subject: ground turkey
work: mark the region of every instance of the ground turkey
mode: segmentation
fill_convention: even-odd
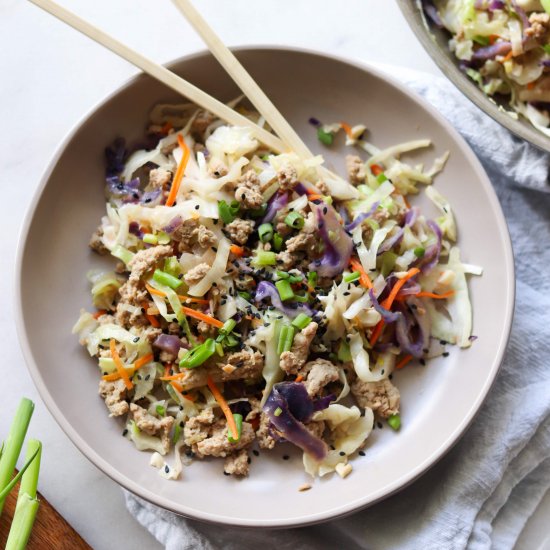
[[[143,408],[131,402],[130,407],[130,413],[138,428],[149,435],[154,436],[159,436],[165,453],[169,452],[170,446],[170,431],[174,422],[174,418],[169,416],[159,419],[151,415]]]
[[[103,229],[100,225],[93,234],[90,240],[89,245],[92,250],[101,255],[105,255],[109,253],[109,251],[104,244],[102,239],[103,235]]]
[[[339,379],[339,368],[329,361],[324,359],[319,358],[309,362],[300,370],[300,374],[305,375],[305,381],[304,383],[309,395],[313,397],[319,394],[326,385]]]
[[[111,416],[121,416],[127,413],[129,409],[128,403],[124,400],[127,394],[127,390],[123,380],[119,379],[120,380],[111,381],[101,380],[99,384],[99,394],[104,399]]]
[[[149,173],[148,189],[151,190],[159,189],[162,190],[171,182],[172,176],[171,172],[163,168],[158,168],[152,169]]]
[[[250,220],[245,220],[238,218],[229,224],[225,226],[224,230],[232,241],[238,244],[242,245],[246,243],[250,235],[254,230],[254,222]]]
[[[254,171],[248,171],[240,178],[237,184],[235,192],[235,199],[242,204],[247,209],[258,209],[265,202],[261,190],[260,182]]]
[[[226,474],[239,476],[242,477],[247,476],[249,471],[249,458],[248,453],[246,449],[242,449],[235,453],[227,456],[225,460],[224,467],[224,471]]]
[[[208,263],[201,263],[196,266],[188,271],[184,276],[185,281],[190,287],[200,282],[206,275],[210,271],[211,267]]]
[[[277,174],[277,177],[279,184],[280,189],[283,191],[293,190],[297,185],[299,183],[296,170],[292,166],[288,165],[280,170]]]
[[[318,324],[314,322],[310,322],[303,330],[296,334],[290,351],[282,353],[280,357],[280,367],[288,374],[296,375],[306,362],[309,354],[309,350],[311,343],[314,338],[318,328]]]
[[[346,155],[346,167],[349,181],[354,185],[364,184],[366,176],[365,167],[363,162],[359,156],[355,155]]]
[[[358,377],[351,385],[351,391],[358,403],[363,408],[371,408],[375,414],[381,417],[386,418],[399,413],[400,401],[400,394],[398,389],[387,379],[377,382],[362,382]]]
[[[173,239],[178,242],[178,248],[179,252],[192,252],[197,245],[204,249],[209,248],[216,245],[217,241],[217,237],[211,230],[200,224],[198,220],[192,218],[184,221],[173,233]]]

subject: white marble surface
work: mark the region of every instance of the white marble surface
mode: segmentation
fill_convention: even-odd
[[[35,399],[37,406],[29,433],[45,442],[40,482],[40,490],[95,549],[158,548],[158,544],[127,514],[119,487],[89,463],[73,446],[44,407],[27,373],[19,347],[13,321],[14,262],[19,227],[41,174],[59,142],[80,117],[102,98],[136,72],[134,68],[23,0],[0,0],[0,188],[4,195],[0,207],[0,253],[2,269],[0,292],[4,298],[0,310],[0,346],[3,352],[0,369],[3,391],[0,419],[0,437],[7,432],[11,415],[22,395]],[[439,72],[406,25],[395,3],[389,0],[347,0],[343,2],[328,0],[231,0],[196,0],[196,5],[228,45],[279,44],[306,47],[363,60],[404,66],[433,73]],[[203,48],[202,43],[168,0],[94,0],[64,0],[64,5],[160,63]],[[544,517],[550,516],[550,497],[526,527],[519,548],[550,548]]]

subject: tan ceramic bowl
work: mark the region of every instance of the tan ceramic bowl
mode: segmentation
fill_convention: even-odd
[[[477,340],[468,351],[453,350],[448,358],[400,371],[394,378],[403,395],[401,432],[376,429],[367,443],[366,456],[353,460],[354,471],[345,481],[335,476],[313,482],[313,490],[298,493],[298,487],[308,479],[302,469],[300,455],[287,446],[253,459],[250,478],[239,480],[223,475],[220,461],[197,462],[184,470],[182,481],[165,481],[148,465],[149,453],[140,453],[121,435],[122,423],[108,417],[105,406],[97,394],[98,368],[70,332],[81,307],[91,307],[85,272],[102,261],[87,248],[88,239],[105,210],[103,194],[103,150],[117,135],[138,140],[143,133],[148,111],[158,101],[178,101],[174,94],[145,75],[132,80],[87,114],[61,145],[47,169],[24,224],[17,263],[17,323],[24,353],[34,380],[46,404],[69,438],[96,466],[128,490],[157,505],[189,517],[231,525],[277,527],[302,525],[329,520],[352,512],[388,496],[419,476],[452,446],[467,427],[488,392],[500,365],[510,330],[514,296],[513,260],[506,224],[490,182],[472,151],[442,117],[410,92],[370,68],[309,52],[269,48],[239,50],[238,56],[313,150],[324,154],[338,170],[343,170],[342,149],[327,150],[318,143],[307,118],[314,116],[323,121],[365,122],[371,132],[371,141],[382,147],[420,137],[431,137],[436,146],[416,158],[428,162],[447,149],[452,153],[444,174],[437,179],[437,188],[451,200],[458,220],[464,261],[484,265],[485,274],[471,282]],[[224,101],[237,95],[237,90],[210,55],[203,53],[177,61],[171,68]],[[283,454],[291,454],[291,460],[282,460]]]

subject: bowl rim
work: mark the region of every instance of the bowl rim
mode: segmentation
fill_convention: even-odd
[[[472,81],[462,72],[451,56],[443,52],[423,22],[423,17],[418,4],[419,0],[396,0],[402,14],[413,32],[426,51],[439,68],[445,77],[449,79],[462,94],[495,121],[517,136],[525,140],[544,152],[550,152],[550,138],[539,131],[527,120],[519,115],[520,119],[515,119],[502,109],[498,104],[493,101]]]
[[[515,298],[515,270],[510,235],[499,201],[488,177],[480,162],[467,143],[452,125],[426,100],[385,72],[366,62],[301,47],[262,44],[241,46],[230,48],[235,52],[262,51],[266,53],[296,53],[325,58],[352,66],[375,76],[406,95],[423,109],[427,110],[450,135],[467,157],[480,177],[480,183],[487,192],[490,206],[495,214],[505,250],[504,260],[508,277],[505,297],[506,310],[502,332],[494,358],[490,366],[489,376],[464,419],[446,438],[437,451],[407,473],[359,504],[352,502],[340,507],[336,512],[332,509],[303,518],[284,520],[252,520],[245,518],[228,518],[215,513],[197,512],[185,505],[177,504],[161,495],[147,490],[114,468],[85,441],[66,419],[48,390],[31,350],[23,314],[22,289],[22,266],[27,240],[34,215],[47,184],[63,152],[75,135],[94,113],[118,94],[127,89],[140,79],[150,77],[141,73],[131,77],[96,103],[72,126],[56,149],[43,172],[26,212],[19,234],[15,266],[15,320],[19,343],[30,375],[46,407],[69,439],[90,462],[124,489],[148,502],[181,516],[213,524],[250,528],[285,528],[311,525],[342,518],[374,504],[404,489],[439,461],[458,441],[470,425],[485,400],[499,370],[508,344],[513,318]],[[211,54],[207,49],[179,57],[164,64],[169,69],[183,62]]]

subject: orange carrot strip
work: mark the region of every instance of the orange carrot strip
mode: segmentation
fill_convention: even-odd
[[[502,63],[508,61],[513,58],[513,53],[511,49],[506,56],[502,59]]]
[[[295,380],[295,382],[302,382],[304,378],[302,375],[299,375]]]
[[[93,314],[93,318],[96,319],[97,319],[103,315],[107,313],[107,311],[103,309],[99,310]]]
[[[130,368],[124,370],[128,373],[128,376],[132,376],[135,372],[137,370],[148,363],[152,361],[154,358],[153,354],[147,354],[141,358],[136,361]],[[102,376],[102,379],[108,381],[114,381],[120,379],[121,377],[118,371],[117,372]]]
[[[154,357],[152,353],[142,356],[142,357],[135,361],[134,366],[133,365],[134,370],[138,370],[138,369],[152,361],[153,361]]]
[[[396,368],[396,369],[400,369],[407,365],[413,358],[413,356],[411,355],[406,355],[402,360],[397,363]]]
[[[453,296],[456,293],[452,290],[439,294],[424,291],[418,292],[420,293],[415,294],[415,296],[420,297],[426,297],[434,299],[445,299]]]
[[[141,304],[141,306],[144,310],[144,314],[146,318],[153,327],[158,328],[160,327],[160,323],[156,317],[147,313],[147,302],[146,304],[145,302]]]
[[[370,169],[373,175],[376,176],[377,176],[384,172],[384,170],[381,166],[377,164],[374,164],[370,166]]]
[[[177,373],[177,374],[166,376],[164,376],[160,377],[160,380],[165,381],[178,380],[184,377],[185,377],[186,373]]]
[[[207,378],[207,384],[214,397],[218,403],[224,414],[227,420],[228,425],[228,429],[231,433],[233,439],[236,440],[238,439],[238,432],[234,417],[226,401],[211,377],[209,375]]]
[[[176,200],[177,195],[190,155],[190,151],[181,134],[178,134],[177,139],[179,145],[183,151],[183,155],[181,161],[178,166],[174,177],[172,183],[168,197],[166,202],[166,206],[173,206]]]
[[[419,273],[420,270],[417,268],[412,268],[400,279],[398,279],[388,297],[381,303],[382,307],[388,310],[390,309],[399,291],[403,286],[407,280]],[[376,327],[371,335],[370,342],[372,347],[377,341],[381,334],[385,324],[383,320],[380,320]]]
[[[526,87],[528,90],[532,90],[535,86],[535,81],[531,81],[533,82],[529,82],[526,86]]]
[[[110,339],[110,347],[111,355],[113,359],[118,372],[124,383],[127,389],[130,390],[134,387],[125,368],[116,349],[116,343],[114,339]]]
[[[353,270],[360,272],[360,277],[359,282],[360,280],[361,285],[369,289],[373,289],[373,285],[368,275],[359,261],[353,258],[349,262]]]
[[[311,201],[318,200],[323,200],[325,196],[314,193],[312,193],[308,195],[308,199]]]
[[[218,328],[223,328],[224,323],[208,315],[193,309],[183,306],[182,307],[182,311],[187,315],[194,318],[198,319]]]
[[[344,122],[340,122],[340,125],[350,139],[353,139],[352,129],[350,125]]]
[[[492,35],[489,35],[489,45],[493,45],[499,37],[499,35],[494,34],[490,34]]]
[[[186,300],[191,302],[208,305],[209,304],[208,300],[192,297],[185,295],[178,295],[179,300]],[[146,284],[146,288],[151,294],[163,297],[166,297],[166,293],[156,289]]]
[[[230,246],[230,252],[234,254],[235,256],[242,257],[245,255],[245,249],[242,247],[233,244],[233,245]]]
[[[171,123],[169,122],[167,122],[162,126],[161,131],[162,133],[166,134],[170,133],[169,132],[173,127]]]

